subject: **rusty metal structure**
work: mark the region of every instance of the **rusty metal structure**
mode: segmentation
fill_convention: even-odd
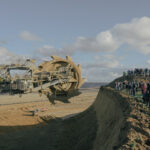
[[[0,76],[2,80],[0,83],[0,91],[8,91],[11,93],[20,92],[18,93],[33,92],[37,92],[37,91],[41,94],[45,94],[49,99],[52,97],[61,97],[71,95],[80,88],[82,84],[83,84],[85,79],[81,77],[81,65],[75,65],[75,64],[69,56],[66,56],[66,59],[58,57],[59,56],[51,56],[52,60],[41,63],[37,68],[34,60],[29,60],[29,59],[23,64],[1,65],[0,68]]]
[[[33,72],[36,68],[35,63],[34,65],[33,60],[27,59],[24,64],[20,64],[2,65],[0,67],[0,74],[1,80],[0,85],[0,89],[1,93],[3,91],[8,92],[12,94],[13,93],[18,93],[16,92],[22,93],[27,92],[30,88],[30,91],[33,87],[32,82],[32,78]]]

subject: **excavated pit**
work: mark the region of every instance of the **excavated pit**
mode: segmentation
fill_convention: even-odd
[[[105,88],[101,88],[100,92],[99,92],[96,100],[94,104],[94,108],[96,112],[98,127],[96,138],[94,142],[93,149],[93,150],[104,149],[104,150],[109,149],[107,150],[115,149],[122,145],[126,140],[127,136],[126,135],[128,131],[127,125],[126,118],[129,114],[130,110],[128,99],[124,97],[117,92],[111,89]]]
[[[119,149],[127,140],[127,134],[129,129],[127,119],[130,113],[130,105],[127,97],[123,97],[120,93],[108,87],[101,87],[98,93],[97,97],[95,101],[88,109],[81,113],[77,115],[70,118],[64,119],[66,120],[61,119],[57,119],[46,120],[47,124],[45,126],[41,125],[37,126],[32,126],[32,128],[28,129],[21,130],[16,132],[9,133],[6,135],[0,137],[0,148],[6,149],[10,149],[12,148],[16,150],[24,149],[49,150],[47,149],[56,150],[108,150]],[[3,143],[7,142],[7,144]]]
[[[82,113],[74,117],[64,121],[63,126],[63,133],[58,144],[62,146],[59,147],[60,150],[70,150],[68,149],[75,150],[107,150],[118,149],[127,139],[128,126],[126,122],[126,118],[129,114],[130,110],[129,104],[127,98],[123,97],[117,92],[112,89],[108,88],[101,88],[94,103],[93,104],[89,109]]]

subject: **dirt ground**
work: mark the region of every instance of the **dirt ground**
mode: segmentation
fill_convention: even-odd
[[[98,89],[88,89],[86,90],[82,90],[82,94],[79,95],[70,99],[69,99],[68,103],[66,103],[59,101],[55,100],[55,105],[50,103],[45,96],[39,97],[38,93],[30,94],[23,95],[21,98],[17,95],[12,96],[8,95],[1,95],[0,98],[0,127],[8,126],[13,128],[14,130],[15,126],[20,126],[35,125],[43,122],[44,121],[40,118],[50,116],[54,118],[58,117],[62,117],[64,119],[81,112],[88,108],[93,102],[95,99],[98,92]],[[0,128],[0,133],[4,133],[8,131],[6,130],[1,130]],[[35,116],[34,114],[35,111]]]
[[[102,87],[98,93],[98,89],[90,89],[82,90],[82,94],[76,97],[71,98],[68,103],[64,103],[59,101],[55,101],[55,105],[51,104],[43,98],[43,101],[36,102],[36,99],[29,103],[26,103],[23,99],[21,104],[11,104],[11,101],[7,101],[7,105],[0,105],[0,150],[28,150],[32,149],[39,150],[105,150],[150,150],[150,116],[149,109],[141,102],[115,90],[108,87]],[[33,116],[33,111],[37,109],[39,110],[37,114]]]

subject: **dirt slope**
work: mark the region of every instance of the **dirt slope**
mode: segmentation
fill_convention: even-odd
[[[91,107],[84,112],[78,115],[63,122],[63,133],[61,136],[59,143],[60,147],[57,149],[62,150],[108,150],[128,150],[132,149],[137,150],[150,150],[150,117],[149,110],[140,102],[121,93],[110,88],[101,88],[97,96],[96,100]]]
[[[0,148],[7,149],[13,149],[18,150],[22,149],[26,150],[30,149],[43,150],[97,150],[128,150],[132,149],[137,150],[150,150],[150,120],[148,112],[143,105],[139,102],[125,95],[121,94],[113,89],[104,87],[105,88],[101,88],[94,103],[85,111],[73,117],[64,120],[56,118],[46,119],[46,126],[39,125],[29,129],[23,131],[19,131],[2,136],[0,136]],[[7,147],[5,144],[3,143],[7,143]]]
[[[70,150],[68,149],[77,150],[106,150],[117,149],[126,139],[127,130],[126,127],[126,115],[128,115],[130,111],[130,108],[127,100],[120,95],[119,93],[114,91],[114,90],[107,88],[101,88],[94,103],[89,109],[77,116],[67,120],[63,123],[63,127],[64,131],[60,140],[60,144],[58,144],[62,146],[58,149],[65,150]]]
[[[130,110],[128,101],[124,98],[118,93],[110,89],[104,89],[102,88],[99,93],[97,97],[97,99],[94,104],[94,109],[96,110],[96,114],[98,123],[98,128],[96,138],[95,140],[93,149],[96,150],[102,149],[106,150],[110,150],[119,147],[126,138],[127,130],[125,130],[126,124],[126,119],[125,119]]]

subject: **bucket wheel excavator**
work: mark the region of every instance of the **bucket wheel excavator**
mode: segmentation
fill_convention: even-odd
[[[76,65],[69,56],[66,56],[66,59],[58,57],[59,56],[51,56],[53,60],[47,61],[42,62],[37,68],[35,65],[35,60],[28,60],[23,64],[0,65],[0,91],[8,91],[11,93],[17,93],[15,92],[21,93],[34,92],[38,92],[41,94],[39,95],[45,94],[49,99],[65,97],[70,97],[75,96],[78,91],[78,90],[84,82],[85,79],[81,77],[81,65]]]
[[[34,73],[33,71],[33,81],[36,85],[38,82],[37,88],[35,88],[36,92],[38,90],[41,95],[44,94],[50,99],[53,98],[55,98],[67,96],[71,97],[76,95],[77,90],[81,87],[85,80],[85,79],[81,77],[81,65],[76,65],[69,56],[66,56],[66,59],[61,58],[57,56],[51,56],[53,60],[44,62],[38,66],[38,71],[37,69]]]

